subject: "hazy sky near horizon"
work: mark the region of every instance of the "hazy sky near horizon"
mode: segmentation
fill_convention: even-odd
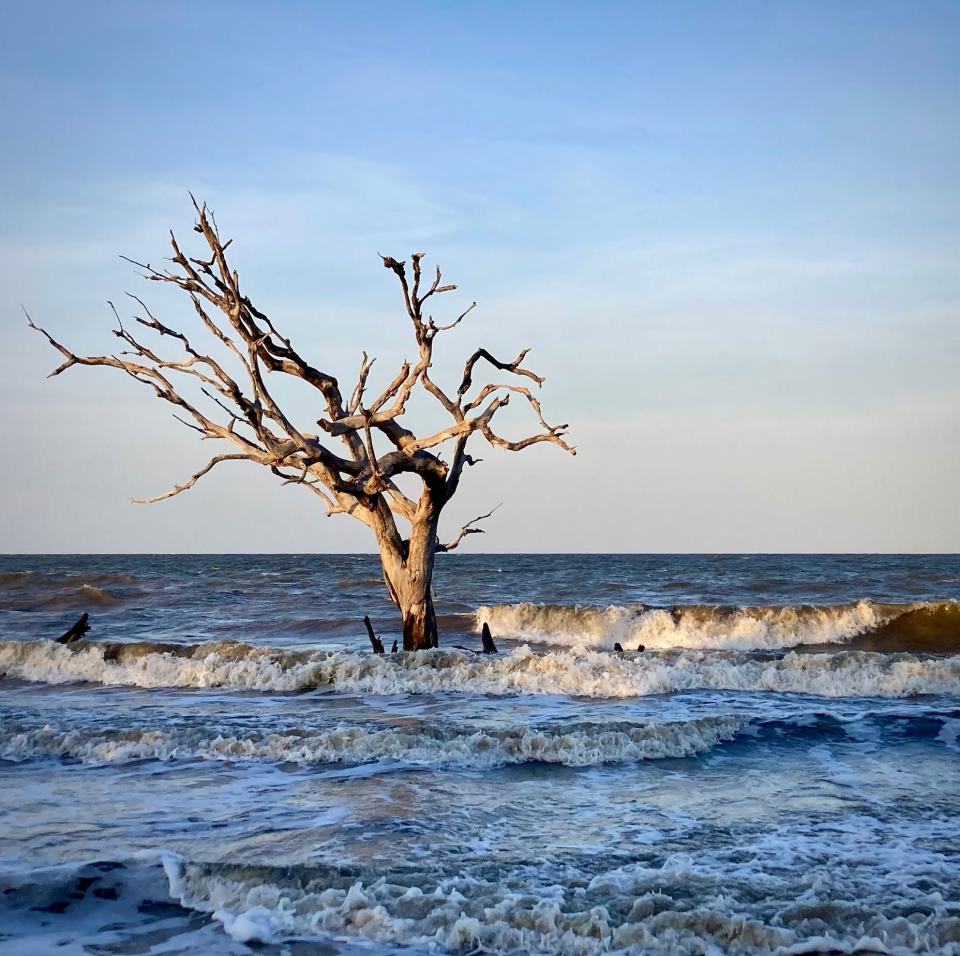
[[[480,302],[467,323],[438,342],[437,377],[448,381],[477,344],[508,356],[533,345],[529,363],[548,378],[541,395],[548,420],[570,421],[576,459],[549,445],[514,455],[476,446],[485,463],[469,471],[445,527],[504,502],[472,551],[958,551],[960,535],[960,5],[952,2],[450,3],[417,4],[10,2],[0,34],[0,197],[0,387],[3,391],[0,551],[372,551],[368,530],[348,517],[326,518],[317,499],[252,465],[225,464],[184,495],[148,508],[128,503],[131,496],[162,493],[218,450],[175,422],[149,391],[112,370],[78,368],[47,382],[58,357],[25,325],[19,304],[80,353],[115,349],[108,298],[129,316],[124,290],[144,295],[165,322],[190,326],[190,304],[142,282],[117,253],[158,263],[170,226],[192,243],[188,188],[213,205],[248,293],[315,363],[353,384],[362,348],[377,356],[376,384],[391,379],[412,342],[393,282],[375,255],[425,250],[462,289],[446,308]],[[320,415],[314,398],[297,392],[290,400],[307,423]]]

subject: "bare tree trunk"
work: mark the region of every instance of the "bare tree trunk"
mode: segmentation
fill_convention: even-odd
[[[438,630],[433,602],[432,579],[437,543],[437,527],[440,509],[428,493],[421,498],[416,518],[412,524],[410,540],[400,542],[389,533],[380,536],[380,550],[385,582],[390,596],[401,612],[404,650],[409,651],[438,647]]]
[[[404,650],[416,650],[434,648],[438,646],[438,633],[435,613],[432,597],[429,592],[424,599],[403,610],[403,644]]]
[[[381,553],[386,585],[391,598],[399,609],[402,617],[403,649],[409,651],[438,647],[438,631],[432,596],[432,582],[433,556],[431,552],[428,562],[418,561],[411,562],[411,555],[404,558],[389,550]]]

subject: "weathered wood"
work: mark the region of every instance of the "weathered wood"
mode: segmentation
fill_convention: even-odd
[[[367,630],[372,649],[375,654],[385,654],[384,645],[374,631],[372,623],[368,615],[365,615],[363,620]]]
[[[63,635],[56,639],[56,642],[60,644],[69,644],[83,639],[85,634],[89,632],[91,628],[88,622],[88,613],[84,612],[78,620]]]
[[[466,451],[470,438],[480,435],[492,446],[518,451],[538,443],[551,443],[575,455],[565,438],[568,426],[548,424],[530,387],[511,381],[473,386],[478,363],[542,387],[544,378],[524,365],[529,349],[524,349],[511,361],[501,361],[485,348],[477,348],[466,361],[456,393],[445,390],[430,378],[436,337],[457,327],[476,306],[474,302],[446,324],[438,324],[423,309],[430,298],[454,291],[457,286],[443,283],[439,267],[429,285],[422,281],[421,253],[412,254],[409,264],[385,255],[383,265],[397,276],[417,347],[416,361],[406,361],[379,394],[367,394],[374,360],[363,353],[357,382],[346,401],[335,376],[311,365],[241,289],[238,273],[227,264],[228,240],[222,240],[217,224],[207,207],[193,200],[197,218],[194,228],[207,247],[202,257],[187,256],[171,233],[172,266],[160,269],[130,260],[148,280],[174,286],[187,294],[200,325],[216,347],[216,354],[200,352],[186,334],[160,321],[137,296],[131,296],[143,313],[133,317],[137,324],[183,348],[179,357],[167,357],[126,328],[111,303],[124,350],[112,355],[78,356],[27,317],[29,326],[41,333],[64,360],[51,374],[55,376],[75,365],[112,367],[153,389],[158,398],[175,407],[177,420],[207,439],[217,439],[233,446],[165,493],[134,501],[151,503],[180,495],[225,461],[250,461],[269,468],[286,485],[302,486],[323,500],[328,515],[347,514],[366,524],[377,538],[387,589],[402,618],[404,651],[437,647],[438,635],[431,585],[435,554],[455,549],[466,537],[483,531],[475,525],[492,512],[469,521],[449,543],[443,544],[437,534],[441,512],[457,491],[464,468],[480,462]],[[280,405],[267,381],[269,375],[296,377],[319,392],[326,414],[316,423],[325,437],[303,428]],[[420,437],[401,421],[417,388],[435,400],[452,421],[445,427]],[[513,441],[494,431],[494,418],[517,395],[532,409],[538,424],[533,435]],[[402,491],[395,478],[413,475],[423,484],[415,500]],[[184,382],[200,389],[204,403],[179,386]],[[398,519],[410,526],[405,536],[398,526]]]
[[[422,650],[438,647],[438,631],[432,599],[428,596],[403,610],[403,637],[405,650]]]

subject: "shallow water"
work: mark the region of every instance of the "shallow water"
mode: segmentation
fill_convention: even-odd
[[[440,652],[371,656],[361,620],[369,611],[387,646],[399,635],[370,556],[129,556],[0,558],[0,941],[3,953],[243,953],[252,941],[275,953],[434,952],[575,953],[960,952],[960,558],[953,556],[445,556],[437,573]],[[91,615],[91,640],[69,648],[51,643],[83,609]],[[476,628],[489,621],[502,652],[494,658],[451,648],[480,646]]]

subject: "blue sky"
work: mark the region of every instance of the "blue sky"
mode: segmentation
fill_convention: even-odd
[[[549,417],[570,422],[581,452],[573,461],[551,447],[513,456],[492,453],[470,476],[450,523],[505,501],[475,550],[958,550],[960,536],[960,7],[955,3],[698,3],[274,4],[10,3],[0,38],[0,98],[5,134],[0,159],[0,317],[4,331],[2,440],[20,462],[1,474],[0,550],[367,550],[366,530],[348,519],[325,519],[309,496],[242,469],[211,476],[189,494],[145,510],[127,498],[160,492],[204,462],[207,451],[132,383],[103,370],[77,370],[47,383],[52,357],[24,328],[19,303],[80,350],[110,349],[108,300],[143,289],[117,253],[158,261],[169,226],[189,237],[188,188],[207,198],[236,244],[235,261],[253,298],[308,352],[345,380],[353,377],[362,347],[380,357],[378,372],[388,379],[410,345],[394,290],[374,254],[425,250],[480,308],[445,344],[452,368],[480,342],[509,354],[532,344]],[[170,322],[188,316],[181,303],[147,289]]]

